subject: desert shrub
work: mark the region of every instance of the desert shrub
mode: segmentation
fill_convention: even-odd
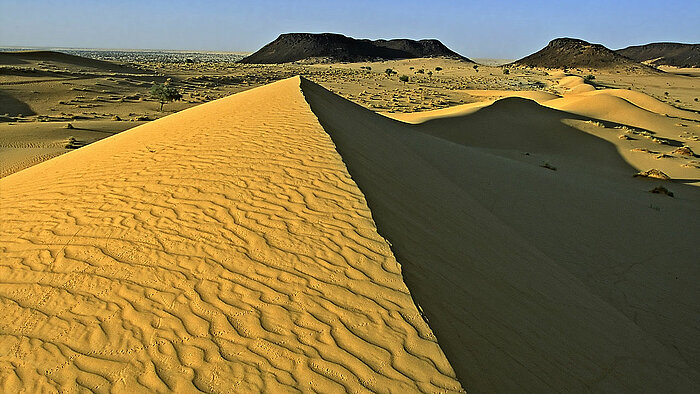
[[[584,76],[584,81],[585,81],[589,82],[594,80],[595,78],[595,76],[591,74]]]
[[[441,71],[442,69],[442,67],[438,67],[440,66],[436,67],[435,66],[435,71]]]
[[[433,74],[433,72],[432,71],[428,71],[427,74],[428,76],[432,76]]]
[[[425,72],[425,70],[424,69],[420,69],[415,72],[418,74],[424,74]]]
[[[385,71],[385,74],[386,72],[387,76],[391,76],[394,72],[395,73],[393,69],[389,68],[388,67]]]
[[[504,68],[503,70],[503,74],[506,75],[508,75],[510,72],[508,68]]]
[[[168,102],[181,100],[182,96],[177,89],[172,87],[167,83],[163,84],[154,84],[150,90],[150,93],[153,98],[159,101],[161,105],[160,110],[162,111],[164,104]]]
[[[670,197],[674,197],[674,193],[662,186],[658,186],[653,189],[649,191],[652,193],[657,194],[661,194],[666,195]]]
[[[409,81],[409,77],[406,75],[401,75],[399,78],[399,80],[403,82],[405,84]]]

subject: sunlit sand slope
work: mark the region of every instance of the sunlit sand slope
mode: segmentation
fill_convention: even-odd
[[[456,112],[417,124],[405,124],[370,112],[307,81],[302,81],[303,92],[346,163],[349,171],[365,195],[380,233],[390,241],[411,292],[427,315],[429,323],[467,392],[692,392],[700,389],[700,329],[696,323],[700,312],[700,267],[697,263],[700,214],[700,189],[680,183],[633,178],[636,171],[619,153],[614,144],[567,125],[567,121],[589,125],[586,117],[544,107],[530,100],[512,97],[475,111]],[[648,192],[660,184],[675,192],[675,198]]]
[[[322,129],[300,90],[300,78],[293,78],[193,108],[120,134],[1,179],[0,348],[0,392],[74,391],[275,392],[441,392],[462,390],[451,367],[412,300],[387,242],[378,233],[363,195],[349,175],[329,136]]]

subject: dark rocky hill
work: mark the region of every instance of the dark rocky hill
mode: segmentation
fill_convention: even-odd
[[[632,46],[623,49],[617,50],[615,52],[639,62],[648,62],[653,65],[666,65],[680,67],[700,67],[700,44],[666,43],[651,43],[646,45]]]
[[[266,45],[256,52],[240,61],[244,63],[285,63],[303,60],[337,62],[353,62],[368,61],[380,59],[384,60],[427,57],[443,57],[459,59],[466,61],[470,60],[449,49],[438,40],[411,40],[407,39],[379,40],[356,39],[339,34],[327,33],[316,34],[308,33],[290,33],[280,35],[277,39]]]
[[[574,67],[595,68],[635,67],[642,68],[644,66],[599,44],[593,44],[579,39],[567,38],[558,38],[549,42],[547,46],[535,53],[516,61],[512,64],[535,67],[558,68],[572,68]]]

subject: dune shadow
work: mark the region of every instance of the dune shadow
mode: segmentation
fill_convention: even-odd
[[[28,104],[1,90],[0,91],[0,111],[0,115],[8,114],[11,116],[25,115],[24,116],[36,114],[31,108]]]
[[[508,97],[495,102],[470,114],[431,119],[416,125],[418,130],[444,138],[447,136],[435,130],[444,129],[452,129],[459,126],[459,122],[468,122],[471,129],[477,129],[482,132],[498,132],[502,130],[521,130],[526,127],[528,133],[534,132],[544,138],[554,138],[556,133],[575,130],[579,134],[579,129],[569,126],[556,124],[566,120],[574,120],[598,123],[607,129],[633,130],[635,134],[657,135],[657,133],[649,129],[577,114],[544,106],[531,99],[516,97]],[[674,139],[659,137],[654,137],[664,144],[676,147],[684,146],[682,142]],[[457,137],[453,133],[449,139],[453,140]],[[463,141],[468,143],[471,139]],[[509,137],[513,134],[508,132]],[[544,131],[547,135],[542,134]]]
[[[627,307],[630,302],[644,303],[652,288],[673,288],[685,294],[700,294],[700,287],[693,281],[680,283],[676,277],[657,273],[677,270],[700,276],[693,263],[696,249],[673,248],[674,259],[653,259],[660,244],[692,245],[699,231],[673,232],[667,230],[690,214],[682,199],[700,200],[697,187],[674,183],[675,199],[664,200],[663,215],[648,209],[652,194],[632,176],[637,171],[621,157],[614,144],[563,123],[563,119],[588,120],[592,119],[541,106],[532,100],[507,98],[472,114],[408,124],[378,114],[342,98],[302,78],[301,89],[324,130],[329,134],[356,184],[364,194],[380,234],[387,239],[402,268],[402,274],[414,300],[421,307],[444,352],[467,392],[540,391],[585,391],[599,387],[588,378],[606,375],[606,390],[636,391],[654,387],[663,391],[670,382],[681,391],[700,383],[700,375],[684,361],[698,359],[697,349],[687,344],[700,343],[700,330],[693,329],[700,307],[660,296],[643,311]],[[630,362],[610,374],[607,366],[618,358]],[[541,159],[554,158],[557,172],[542,166]],[[634,265],[634,275],[624,276],[630,264]]]
[[[28,64],[29,62],[19,57],[11,52],[0,52],[0,65],[13,65]]]

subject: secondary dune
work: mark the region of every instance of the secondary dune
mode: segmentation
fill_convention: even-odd
[[[27,50],[28,51],[5,52],[0,52],[0,65],[19,65],[26,64],[31,61],[51,62],[55,64],[76,66],[99,70],[126,73],[144,73],[143,70],[122,64],[112,62],[93,59],[53,51]]]
[[[302,95],[298,77],[193,108],[120,134],[0,179],[1,232],[0,321],[0,384],[3,392],[88,389],[93,391],[318,392],[460,391],[462,387],[411,297],[388,243],[378,234],[364,198]]]

